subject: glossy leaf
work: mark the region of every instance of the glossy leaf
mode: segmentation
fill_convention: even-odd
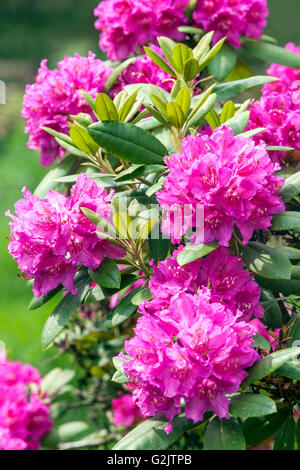
[[[208,67],[210,75],[214,75],[215,79],[220,82],[226,78],[235,66],[237,60],[237,56],[236,52],[233,47],[228,44],[224,44],[222,48],[214,58],[210,62]]]
[[[278,413],[266,416],[266,417],[253,418],[249,418],[244,421],[242,425],[242,429],[246,439],[247,445],[254,446],[262,442],[267,439],[275,433],[280,427],[289,414],[289,408],[283,408],[278,411]]]
[[[248,41],[244,47],[245,50],[250,54],[262,60],[270,63],[274,63],[294,68],[300,68],[300,56],[277,45],[261,41]]]
[[[179,106],[183,112],[184,116],[188,116],[187,115],[190,109],[191,101],[190,92],[188,88],[187,87],[183,87],[178,93],[176,98],[176,102]]]
[[[199,65],[197,60],[194,58],[192,57],[186,61],[184,65],[184,78],[186,82],[193,81],[198,74],[200,69],[199,70]]]
[[[244,79],[221,83],[217,85],[214,90],[217,96],[217,100],[223,100],[231,98],[253,87],[263,85],[263,84],[272,82],[277,80],[276,78],[268,76],[255,76]]]
[[[218,248],[218,246],[219,246],[217,242],[211,242],[209,243],[197,245],[188,245],[179,253],[177,257],[177,261],[180,266],[183,266],[205,256]]]
[[[163,70],[168,74],[175,78],[176,78],[176,74],[175,72],[160,55],[153,50],[147,47],[144,47],[144,49],[146,53],[152,60],[155,63]]]
[[[193,53],[191,49],[187,46],[185,44],[179,43],[174,48],[172,54],[174,67],[179,73],[183,73],[185,64],[189,59],[193,58]]]
[[[220,123],[223,124],[234,116],[235,110],[235,105],[233,101],[228,101],[224,106],[221,113],[220,119]]]
[[[127,123],[107,121],[108,122],[99,122],[89,127],[89,132],[98,144],[104,149],[122,160],[137,164],[158,163],[162,163],[162,158],[168,154],[167,150],[161,142],[148,132],[134,125]]]
[[[219,419],[216,415],[210,422],[207,428],[204,438],[204,450],[243,450],[246,448],[246,444],[244,436],[241,428],[238,422],[234,418],[224,419]]]
[[[173,427],[173,432],[167,435],[164,429],[167,426],[168,422],[164,417],[160,418],[158,417],[148,419],[139,425],[121,439],[113,448],[113,450],[163,450],[167,449],[178,440],[183,433],[195,426],[192,421],[187,419],[183,414],[174,418],[172,425]]]
[[[167,115],[169,120],[173,126],[177,128],[181,128],[185,122],[185,118],[184,114],[182,110],[178,104],[174,102],[170,102],[167,106]]]
[[[286,212],[281,212],[277,214],[272,217],[272,225],[269,229],[275,231],[296,230],[300,230],[300,212],[292,211],[284,211]]]
[[[295,444],[296,424],[293,416],[289,416],[285,421],[278,431],[274,444],[274,450],[294,450]]]
[[[235,136],[236,136],[242,133],[245,129],[249,121],[250,115],[250,111],[246,111],[242,113],[233,117],[226,122],[226,126],[231,128],[233,131]]]
[[[230,398],[230,406],[229,410],[230,414],[236,417],[243,418],[264,416],[278,412],[274,401],[270,398],[263,394],[244,393],[240,393]]]
[[[96,113],[98,117],[101,121],[118,121],[119,119],[118,113],[116,108],[115,105],[112,100],[108,95],[104,93],[101,93],[97,95],[95,104],[96,112]]]
[[[149,288],[144,288],[146,289],[143,289],[139,292],[132,298],[132,302],[133,304],[138,306],[146,301],[152,300],[153,296]]]
[[[266,356],[261,359],[249,370],[249,374],[243,382],[242,386],[246,386],[257,382],[263,378],[269,375],[291,360],[292,359],[297,357],[300,353],[300,348],[295,347],[274,352]]]
[[[291,276],[291,263],[285,256],[281,254],[280,250],[271,248],[269,246],[256,242],[251,242],[246,246],[242,248],[242,258],[247,268],[263,277],[274,279],[289,279]]]
[[[288,202],[295,196],[300,193],[300,172],[297,172],[287,178],[283,187],[281,188],[280,193],[284,202]]]
[[[121,278],[121,274],[116,263],[112,260],[106,258],[101,264],[99,268],[95,271],[89,270],[89,274],[91,279],[96,283],[102,287],[110,288],[114,288],[116,289],[120,288]]]
[[[132,303],[132,300],[135,296],[141,289],[140,286],[132,291],[123,298],[113,311],[112,316],[112,326],[115,327],[119,325],[129,318],[132,315],[136,312],[137,308],[137,306]]]
[[[61,285],[60,285],[51,291],[45,296],[46,295],[41,295],[39,298],[33,297],[28,307],[29,310],[34,310],[41,307],[54,297],[57,293],[61,291],[63,286]]]

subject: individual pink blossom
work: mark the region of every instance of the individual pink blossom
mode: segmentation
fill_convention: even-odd
[[[105,255],[114,258],[122,256],[122,250],[112,245],[107,241],[98,237],[96,233],[96,227],[83,213],[80,208],[84,207],[88,208],[107,219],[111,219],[111,208],[109,203],[113,196],[113,190],[108,195],[105,189],[100,187],[83,173],[81,173],[72,189],[69,197],[50,190],[44,201],[31,194],[25,187],[23,190],[24,198],[17,202],[15,206],[16,217],[8,211],[6,215],[10,216],[11,240],[9,244],[9,250],[24,275],[30,279],[34,279],[33,292],[36,297],[49,292],[61,284],[73,294],[77,293],[73,283],[78,263],[94,270],[99,267]]]
[[[198,0],[193,17],[196,24],[203,28],[206,32],[213,31],[215,32],[213,39],[214,43],[226,36],[229,43],[237,48],[241,47],[241,36],[244,35],[256,39],[260,38],[263,33],[263,29],[267,24],[266,19],[268,15],[267,0]]]
[[[0,367],[0,450],[38,450],[40,447],[40,441],[50,430],[53,424],[50,418],[50,405],[46,402],[46,397],[41,394],[41,378],[38,370],[29,365],[24,365],[19,362],[11,362],[7,360]]]
[[[267,229],[271,224],[272,215],[284,209],[284,205],[278,194],[284,180],[273,175],[280,167],[271,161],[265,148],[265,144],[256,145],[251,139],[243,137],[235,137],[232,130],[223,125],[215,130],[211,136],[198,134],[194,137],[186,137],[182,144],[182,152],[164,158],[170,172],[164,182],[163,188],[157,195],[158,202],[165,211],[165,219],[162,225],[162,231],[171,236],[173,243],[179,243],[181,238],[191,229],[196,229],[191,238],[195,243],[208,242],[217,239],[221,245],[228,246],[235,226],[240,230],[243,240],[243,244],[247,244],[256,229]],[[200,209],[204,208],[204,222]],[[202,222],[204,226],[204,231],[201,227]]]
[[[225,303],[231,310],[236,315],[242,320],[246,322],[255,317],[263,317],[264,311],[259,302],[261,294],[259,287],[253,279],[251,274],[245,269],[241,259],[230,255],[229,249],[221,247],[209,254],[205,257],[183,266],[180,266],[177,261],[177,256],[185,247],[181,246],[174,251],[172,257],[160,262],[158,267],[152,262],[153,268],[153,272],[149,283],[149,287],[153,295],[153,299],[140,308],[147,313],[152,313],[158,310],[165,305],[171,297],[182,292],[186,292],[191,294],[196,292],[204,287],[209,287],[213,301]]]
[[[42,125],[63,133],[68,133],[69,121],[69,115],[75,115],[81,113],[91,113],[91,109],[81,94],[82,89],[94,97],[101,92],[112,70],[107,67],[103,61],[96,59],[94,54],[90,52],[88,57],[82,57],[77,54],[72,57],[65,57],[58,65],[58,69],[50,70],[47,66],[47,60],[42,61],[34,84],[26,86],[26,92],[24,98],[22,115],[26,120],[25,132],[30,135],[28,144],[29,148],[41,151],[41,165],[50,166],[56,158],[60,161],[65,152],[57,143],[53,136],[41,129]]]
[[[221,418],[228,418],[229,401],[226,395],[237,392],[243,380],[247,375],[246,369],[260,358],[252,345],[254,331],[251,326],[238,318],[225,303],[214,301],[209,288],[203,288],[192,294],[180,292],[165,300],[165,305],[150,314],[145,312],[138,320],[134,337],[125,342],[125,351],[128,356],[120,355],[124,360],[123,368],[133,391],[133,398],[144,417],[153,416],[159,413],[164,414],[170,422],[166,429],[167,434],[172,431],[172,418],[180,412],[180,400],[184,399],[186,416],[195,423],[203,419],[204,414],[209,408]],[[147,301],[140,312],[147,310]]]
[[[101,32],[99,45],[101,49],[107,53],[110,60],[122,60],[138,50],[142,46],[148,43],[155,43],[158,36],[164,35],[176,40],[181,40],[185,36],[178,31],[179,26],[185,24],[187,20],[184,16],[185,10],[188,4],[188,0],[162,0],[158,2],[151,0],[106,0],[99,3],[94,12],[96,17],[95,28]]]
[[[112,400],[113,421],[116,426],[123,426],[127,427],[132,425],[137,419],[141,417],[141,413],[140,413],[139,409],[133,400],[131,395],[127,394],[123,394],[123,395]]]

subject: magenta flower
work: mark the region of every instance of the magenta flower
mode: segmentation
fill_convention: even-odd
[[[215,31],[213,39],[214,43],[227,35],[227,41],[232,45],[237,48],[241,47],[241,35],[257,39],[261,37],[263,33],[263,29],[266,25],[266,19],[268,15],[267,0],[198,0],[194,14],[194,20],[196,24],[204,28],[205,32]]]
[[[209,288],[198,289],[196,294],[180,292],[165,300],[165,305],[150,313],[144,313],[138,320],[134,337],[125,342],[125,350],[130,358],[120,354],[125,360],[123,368],[133,390],[133,397],[145,417],[162,413],[171,421],[166,428],[167,433],[172,432],[172,418],[180,412],[180,399],[184,399],[186,416],[196,422],[203,419],[205,411],[210,409],[221,418],[228,418],[229,399],[225,395],[237,392],[243,379],[247,376],[246,368],[260,358],[252,346],[254,330],[246,323],[240,320],[239,315],[235,316],[226,304],[214,301]],[[147,310],[147,301],[142,310]]]
[[[200,135],[185,138],[182,144],[182,152],[165,158],[166,163],[170,171],[164,183],[163,189],[157,194],[158,201],[165,211],[166,216],[162,226],[162,231],[171,236],[173,243],[180,243],[180,239],[190,228],[197,228],[196,232],[192,236],[192,242],[209,242],[217,239],[221,245],[228,246],[234,229],[234,224],[238,227],[243,238],[243,243],[247,244],[256,229],[267,229],[271,224],[272,215],[284,209],[284,204],[278,195],[284,179],[274,176],[274,172],[280,167],[271,162],[264,144],[257,145],[250,139],[243,137],[234,137],[233,131],[225,126],[221,126],[213,132],[212,136]],[[202,206],[204,210],[204,235],[199,225],[199,210]],[[182,216],[183,209],[185,213],[184,220]]]
[[[40,446],[40,441],[50,430],[53,424],[50,418],[50,406],[41,394],[41,379],[38,370],[28,365],[24,365],[19,362],[4,361],[6,362],[0,366],[0,450],[38,450]]]
[[[151,0],[106,0],[101,2],[94,11],[95,16],[99,18],[95,21],[95,28],[101,32],[99,45],[101,49],[107,53],[110,60],[122,60],[130,55],[131,52],[136,53],[137,49],[148,43],[155,43],[158,36],[164,35],[172,38],[176,40],[181,40],[184,36],[178,32],[178,27],[187,22],[184,16],[185,10],[188,4],[188,0],[162,0],[158,2]]]
[[[259,288],[249,272],[245,270],[241,259],[230,255],[229,249],[222,247],[219,248],[205,257],[184,266],[179,266],[176,259],[178,255],[184,247],[180,246],[178,250],[174,251],[172,257],[160,262],[158,267],[152,261],[153,269],[153,273],[149,285],[150,290],[153,295],[153,299],[140,308],[146,313],[154,313],[167,303],[171,297],[182,292],[192,294],[205,287],[209,286],[211,293],[212,301],[225,303],[240,320],[248,322],[252,317],[263,317],[264,311],[259,302],[261,293]]]
[[[47,60],[42,61],[34,84],[26,86],[22,114],[26,121],[25,132],[30,135],[28,144],[29,148],[41,151],[40,161],[43,166],[50,166],[56,158],[61,159],[65,152],[50,134],[41,129],[42,125],[63,133],[68,133],[68,116],[80,113],[87,113],[91,114],[91,110],[80,92],[82,89],[95,97],[97,93],[102,92],[106,81],[112,71],[101,60],[95,59],[95,55],[90,52],[88,57],[82,57],[77,54],[72,57],[65,57],[58,65],[58,69],[49,70],[47,66]]]
[[[24,198],[17,202],[15,206],[16,217],[9,212],[5,213],[13,219],[10,224],[11,232],[11,240],[9,244],[9,250],[24,275],[30,279],[34,279],[33,292],[36,297],[47,293],[61,284],[73,294],[77,293],[73,283],[78,263],[94,270],[99,267],[105,255],[113,258],[122,256],[122,251],[96,235],[96,226],[81,212],[80,207],[87,207],[108,220],[111,216],[111,209],[109,203],[113,196],[113,191],[108,196],[105,189],[97,186],[96,182],[90,179],[83,173],[78,176],[77,183],[72,187],[70,197],[51,191],[43,201],[33,195],[25,188],[23,190]]]
[[[125,394],[112,400],[113,421],[116,426],[123,426],[127,427],[132,425],[137,419],[141,417],[139,409],[133,400],[131,395]]]

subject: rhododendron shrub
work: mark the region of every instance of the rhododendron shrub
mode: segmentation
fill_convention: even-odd
[[[56,346],[60,355],[70,354],[73,370],[51,370],[38,392],[33,388],[28,396],[42,404],[42,410],[53,410],[54,428],[42,442],[43,448],[60,449],[221,449],[257,448],[268,439],[274,449],[296,448],[295,429],[300,402],[299,377],[300,214],[298,81],[300,66],[300,53],[294,44],[283,49],[263,33],[268,13],[267,0],[185,1],[105,0],[95,9],[96,27],[100,32],[100,46],[111,61],[102,62],[93,55],[64,58],[55,70],[49,70],[44,59],[34,84],[27,86],[23,110],[30,147],[40,151],[42,165],[56,164],[33,192],[25,186],[22,197],[8,213],[10,229],[8,248],[20,271],[19,276],[32,282],[33,295],[26,324],[35,319],[29,313],[52,300],[55,306],[42,331],[42,347]],[[29,435],[22,402],[5,391],[0,412],[0,448],[37,448],[48,427],[31,425]],[[263,61],[267,74],[255,76],[248,65],[250,55]],[[44,423],[45,413],[37,406],[37,423]],[[262,97],[255,102],[253,89],[262,86]],[[12,409],[19,419],[7,418]]]

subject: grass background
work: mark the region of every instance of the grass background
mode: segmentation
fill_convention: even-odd
[[[90,49],[101,57],[98,45],[98,34],[93,27],[93,10],[97,4],[97,0],[35,0],[9,0],[1,5],[0,26],[0,80],[4,80],[7,86],[7,105],[0,105],[0,269],[0,341],[4,341],[10,358],[28,362],[40,368],[43,373],[56,365],[66,364],[66,359],[55,359],[55,350],[42,351],[40,341],[42,327],[55,302],[50,303],[38,310],[29,311],[27,307],[32,296],[30,287],[26,281],[19,279],[16,264],[7,252],[8,220],[3,213],[8,209],[13,209],[14,202],[21,198],[21,189],[25,184],[30,190],[34,189],[47,170],[39,165],[39,153],[26,148],[27,137],[24,133],[24,122],[20,117],[23,96],[26,83],[31,83],[41,60],[47,58],[50,67],[55,67],[56,63],[65,55],[72,55],[75,51],[85,56]],[[300,36],[298,22],[300,15],[300,0],[269,0],[270,15],[266,33],[275,36],[282,46],[291,40],[300,45]]]

